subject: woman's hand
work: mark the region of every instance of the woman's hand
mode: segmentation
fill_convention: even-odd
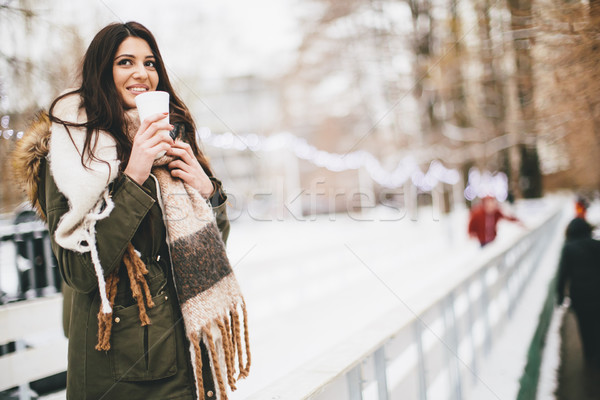
[[[155,114],[145,119],[141,124],[133,140],[133,144],[131,153],[128,164],[124,172],[133,180],[141,186],[149,176],[152,166],[157,154],[169,150],[174,143],[169,133],[174,127],[165,121],[167,113],[162,114]]]
[[[174,178],[178,178],[182,180],[187,184],[194,188],[206,199],[210,197],[214,190],[213,184],[199,163],[194,154],[190,145],[180,140],[176,140],[166,154],[177,158],[168,164],[171,174]]]

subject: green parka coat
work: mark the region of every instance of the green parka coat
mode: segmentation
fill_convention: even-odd
[[[119,283],[113,309],[113,322],[110,351],[96,351],[100,301],[98,283],[89,254],[62,249],[52,238],[52,247],[65,282],[72,290],[70,309],[68,332],[69,343],[67,381],[67,398],[71,400],[133,400],[137,399],[178,400],[196,399],[194,380],[183,322],[174,285],[161,209],[158,200],[157,186],[151,175],[141,187],[122,172],[109,186],[115,207],[108,217],[96,223],[96,237],[99,257],[106,276],[119,267]],[[23,167],[30,174],[38,174],[28,178],[30,197],[37,195],[37,207],[46,218],[50,234],[54,232],[60,219],[69,209],[68,201],[57,188],[44,155],[50,133],[46,124],[33,127],[20,146]],[[147,311],[152,324],[143,327],[140,323],[137,304],[132,295],[126,269],[122,263],[122,257],[129,242],[140,252],[149,272],[146,277],[155,306]],[[228,238],[229,222],[226,213],[226,196],[219,181],[211,177],[216,189],[210,200],[224,241]],[[210,369],[203,372],[206,399],[215,398]],[[204,365],[209,366],[208,357],[203,348]]]

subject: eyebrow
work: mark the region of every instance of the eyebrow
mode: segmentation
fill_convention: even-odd
[[[115,57],[115,60],[124,57],[135,58],[135,56],[131,54],[122,54]],[[153,55],[148,55],[144,57],[146,58],[145,59],[151,58],[155,58],[155,56]]]

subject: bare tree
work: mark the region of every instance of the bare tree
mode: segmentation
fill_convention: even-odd
[[[419,117],[416,113],[407,114],[403,103],[408,102],[413,81],[409,79],[411,71],[399,72],[410,54],[405,25],[397,17],[398,9],[406,8],[406,4],[395,1],[356,0],[345,2],[324,0],[314,1],[319,7],[319,12],[306,21],[304,38],[298,52],[298,61],[284,78],[281,83],[286,112],[285,124],[326,149],[343,152],[367,148],[374,152],[392,152],[407,143],[407,139],[416,135],[421,131],[414,126]],[[331,135],[321,135],[326,126]],[[341,136],[332,135],[335,131],[344,132]],[[382,141],[390,146],[381,146]],[[334,125],[340,128],[331,130]]]
[[[544,147],[550,149],[554,158],[545,179],[550,186],[576,188],[580,190],[598,190],[600,186],[600,174],[595,166],[600,155],[600,58],[599,15],[596,1],[590,1],[589,6],[579,3],[548,0],[539,0],[538,12],[539,32],[536,38],[539,49],[539,61],[536,65],[536,70],[543,83],[538,90],[539,104],[537,118],[541,136],[546,138]]]
[[[74,80],[73,73],[83,51],[83,43],[77,29],[72,25],[61,25],[44,16],[49,10],[34,8],[35,2],[28,0],[3,0],[0,4],[0,34],[3,39],[0,43],[0,114],[9,124],[0,128],[0,169],[3,173],[0,177],[0,213],[10,212],[22,199],[20,192],[15,190],[9,163],[9,155],[18,139],[18,133],[25,130],[35,112],[47,107],[51,99],[67,87],[72,86]]]
[[[534,20],[532,12],[532,0],[507,0],[511,14],[511,22],[516,68],[516,79],[518,95],[518,101],[521,119],[521,137],[518,154],[513,153],[513,165],[519,165],[519,181],[512,186],[525,197],[539,197],[542,193],[542,184],[537,147],[536,130],[536,112],[534,100],[535,89],[533,69],[535,60],[532,55],[534,29]]]
[[[462,25],[462,21],[458,11],[458,0],[450,0],[449,7],[450,14],[449,27],[449,34],[450,40],[448,52],[448,61],[442,65],[446,67],[444,75],[445,81],[449,84],[448,102],[451,105],[450,120],[459,127],[466,128],[472,126],[472,122],[468,111],[466,97],[465,80],[463,72],[463,67],[465,63],[463,61],[465,54],[462,41],[463,37]]]

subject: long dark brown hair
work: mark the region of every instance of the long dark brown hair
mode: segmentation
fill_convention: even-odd
[[[128,37],[138,37],[147,42],[155,59],[155,65],[159,80],[156,90],[167,91],[170,95],[170,123],[184,126],[184,139],[192,148],[200,164],[208,175],[213,175],[208,161],[197,145],[195,134],[196,127],[190,112],[183,102],[176,94],[169,80],[164,63],[153,34],[141,24],[132,21],[125,23],[114,23],[107,26],[97,33],[86,51],[81,68],[81,86],[56,98],[50,106],[49,113],[51,121],[70,127],[86,127],[86,137],[81,158],[82,163],[85,167],[87,157],[97,160],[94,154],[97,137],[94,132],[104,130],[114,138],[117,146],[117,155],[121,162],[121,169],[126,167],[132,148],[132,141],[126,133],[128,128],[124,109],[118,93],[113,78],[113,68],[114,58],[121,43]],[[81,106],[87,114],[87,121],[83,123],[62,120],[53,114],[53,109],[59,100],[73,94],[80,94],[82,101]]]

